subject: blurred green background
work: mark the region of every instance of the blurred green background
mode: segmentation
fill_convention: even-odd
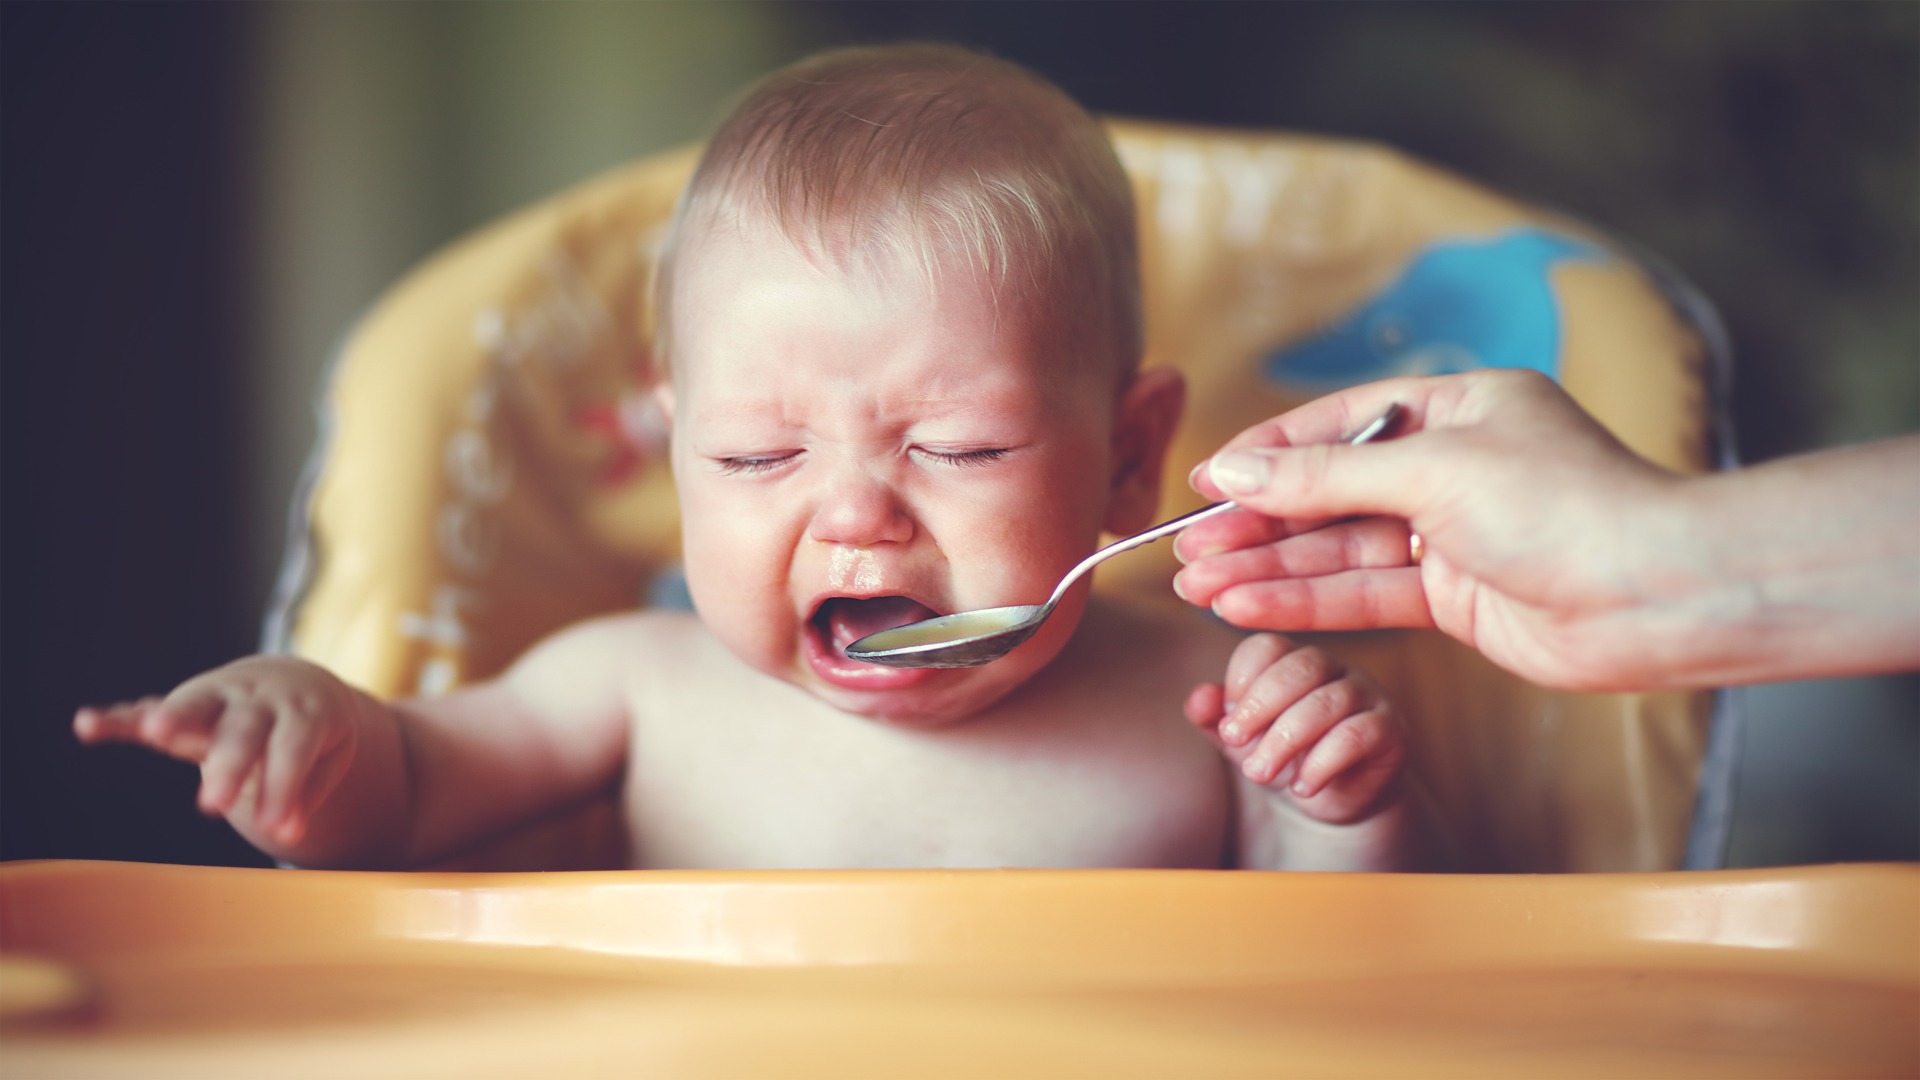
[[[1584,217],[1661,253],[1719,304],[1739,358],[1731,410],[1748,461],[1920,429],[1920,6],[1913,3],[499,3],[67,4],[0,4],[0,258],[0,447],[4,497],[0,559],[0,856],[258,862],[223,826],[192,814],[193,770],[127,750],[78,751],[65,734],[74,705],[156,691],[251,648],[284,538],[286,501],[313,434],[312,394],[326,355],[352,319],[417,259],[487,220],[634,156],[700,137],[747,81],[814,48],[851,41],[932,38],[970,43],[1039,69],[1097,111],[1192,122],[1293,129],[1384,141],[1510,193]],[[1920,856],[1920,683],[1911,676],[1755,688],[1732,858],[1742,865]]]

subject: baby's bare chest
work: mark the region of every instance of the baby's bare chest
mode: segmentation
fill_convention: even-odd
[[[784,716],[777,710],[648,718],[636,725],[624,795],[636,865],[647,867],[1212,867],[1221,865],[1232,814],[1232,788],[1217,752],[1175,719],[1082,717],[1071,723],[999,723],[922,732],[795,707]]]

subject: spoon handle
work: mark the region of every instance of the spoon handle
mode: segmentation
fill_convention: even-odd
[[[1228,500],[1212,504],[1166,521],[1095,551],[1066,574],[1044,606],[1049,609],[1056,604],[1074,582],[1099,563],[1113,556],[1157,540],[1204,520],[1236,508],[1237,503]],[[1360,445],[1373,440],[1386,431],[1398,418],[1402,410],[1398,403],[1392,403],[1377,417],[1356,433],[1341,440],[1351,445]]]
[[[1101,549],[1092,557],[1094,561],[1099,561],[1154,541],[1182,530],[1192,525],[1236,508],[1236,503],[1228,500],[1214,503],[1166,521],[1147,530],[1116,542]]]
[[[1084,559],[1063,577],[1046,604],[1049,609],[1057,603],[1071,585],[1093,567],[1110,557],[1152,542],[1183,529],[1199,521],[1234,509],[1237,505],[1230,500],[1214,503],[1161,523],[1142,532],[1122,539],[1096,551]]]

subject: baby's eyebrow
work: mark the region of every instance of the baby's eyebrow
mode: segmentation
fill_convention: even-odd
[[[937,378],[925,384],[905,389],[883,404],[905,410],[953,415],[976,413],[1001,416],[1014,412],[1041,408],[1046,395],[1032,383],[1019,378],[964,379],[943,389],[941,380]]]
[[[942,418],[971,414],[1004,415],[1012,409],[1031,401],[1028,395],[974,391],[949,397],[929,396],[912,399],[903,403],[903,410],[922,416],[931,416]]]
[[[1032,394],[974,388],[965,393],[917,395],[907,398],[873,402],[868,416],[876,422],[905,425],[931,421],[1003,420],[1039,408],[1039,403]],[[729,396],[721,400],[701,403],[692,413],[693,421],[703,425],[732,423],[784,428],[804,428],[813,418],[796,414],[797,401],[781,396]]]
[[[746,396],[729,394],[719,398],[701,397],[692,402],[687,414],[689,423],[701,426],[730,425],[785,429],[805,426],[792,414],[794,401],[776,396]]]

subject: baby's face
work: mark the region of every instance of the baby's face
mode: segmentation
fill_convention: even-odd
[[[1003,661],[971,670],[890,669],[847,660],[843,647],[867,633],[927,617],[978,608],[1040,602],[1097,540],[1108,505],[1114,394],[1098,365],[1042,355],[1041,339],[1023,319],[997,310],[985,285],[963,271],[948,271],[930,293],[910,270],[865,282],[813,264],[771,230],[711,233],[677,268],[673,309],[672,461],[683,516],[684,560],[693,599],[706,624],[738,657],[848,712],[923,727],[971,715],[1021,683],[1056,655],[1079,619],[1085,587],[1068,598],[1040,634]]]

